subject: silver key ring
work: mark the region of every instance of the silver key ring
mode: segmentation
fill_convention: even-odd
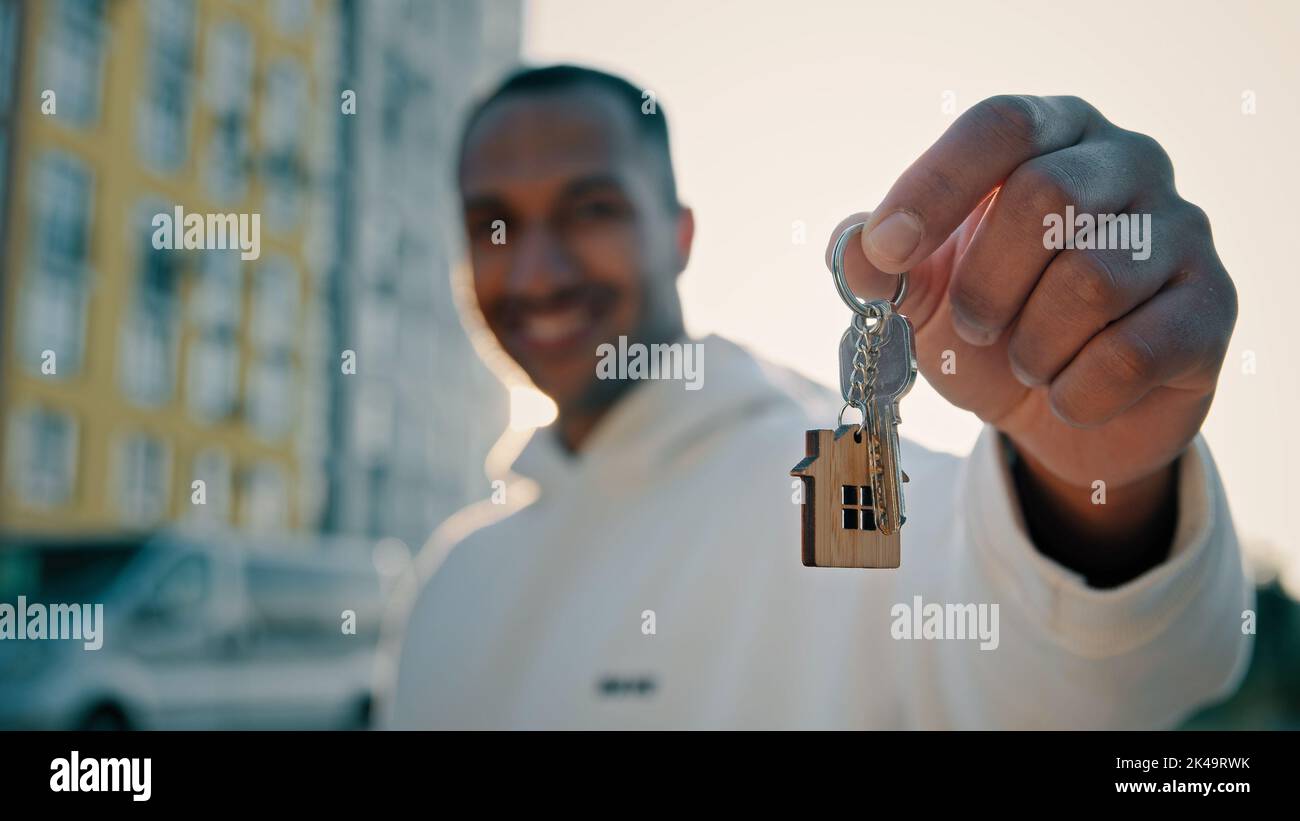
[[[845,303],[855,312],[869,318],[876,319],[881,318],[871,308],[870,303],[855,296],[846,281],[844,274],[844,254],[849,239],[863,229],[865,222],[858,222],[845,229],[836,240],[832,256],[832,273],[837,290]],[[908,272],[902,272],[898,277],[898,285],[890,304],[894,311],[898,310],[907,293],[908,285]]]

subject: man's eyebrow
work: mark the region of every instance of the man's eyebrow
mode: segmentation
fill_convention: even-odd
[[[621,192],[626,189],[623,183],[616,175],[603,173],[580,178],[569,183],[565,186],[562,192],[564,196],[575,196],[595,190],[611,188]]]
[[[463,210],[481,209],[498,210],[504,210],[506,206],[504,200],[496,194],[468,194],[463,201]]]

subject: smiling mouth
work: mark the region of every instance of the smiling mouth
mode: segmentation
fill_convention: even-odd
[[[523,318],[517,332],[524,342],[531,345],[550,346],[558,345],[573,340],[591,325],[590,313],[582,306],[574,306],[560,311],[531,312]]]
[[[614,294],[603,289],[587,287],[563,292],[541,300],[524,302],[514,301],[502,306],[502,320],[513,345],[522,353],[549,355],[571,354],[577,351],[587,342],[601,320],[611,312],[614,301]]]

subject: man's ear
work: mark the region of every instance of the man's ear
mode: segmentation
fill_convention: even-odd
[[[693,211],[688,207],[682,205],[677,220],[677,242],[678,264],[677,272],[679,276],[685,269],[689,261],[695,230]]]

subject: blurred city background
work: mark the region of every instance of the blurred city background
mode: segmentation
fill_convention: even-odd
[[[487,492],[483,460],[507,421],[507,393],[471,350],[453,302],[449,269],[459,254],[459,227],[448,160],[458,136],[460,111],[520,57],[520,2],[363,2],[359,0],[0,0],[0,178],[3,182],[3,347],[0,351],[4,476],[0,515],[9,542],[0,563],[0,588],[9,602],[46,574],[84,573],[79,541],[133,556],[152,544],[145,536],[104,544],[103,535],[177,529],[209,535],[233,528],[257,551],[283,550],[310,567],[321,550],[416,551],[444,517]],[[237,250],[176,253],[152,248],[150,217],[178,206],[196,213],[262,213],[261,258],[243,261]],[[56,721],[110,723],[103,716],[131,711],[113,692],[89,693]],[[31,558],[38,533],[58,538],[63,562]],[[183,686],[211,689],[217,667],[208,660]],[[104,588],[123,570],[115,564],[91,581]],[[301,671],[280,687],[310,687],[314,677]],[[191,503],[194,480],[205,482],[205,504]],[[209,725],[241,721],[213,708]],[[355,373],[344,375],[343,351],[355,353]],[[198,544],[231,544],[232,537],[203,535]],[[53,114],[41,111],[45,89],[54,90]],[[208,596],[226,595],[209,571]],[[332,609],[334,636],[347,601]],[[51,686],[33,677],[23,692]],[[195,636],[203,655],[215,639]]]
[[[1208,435],[1221,462],[1260,588],[1256,657],[1240,694],[1192,719],[1190,727],[1300,727],[1300,548],[1295,539],[1294,424],[1296,368],[1280,362],[1284,304],[1256,272],[1276,263],[1233,215],[1273,178],[1246,162],[1294,139],[1296,65],[1268,63],[1297,28],[1293,10],[1274,22],[1252,5],[1236,19],[1255,64],[1223,82],[1225,114],[1208,127],[1160,83],[1194,98],[1208,87],[1185,77],[1156,78],[1140,93],[1064,72],[1053,89],[1025,88],[1024,65],[949,38],[973,9],[926,21],[899,9],[830,6],[756,14],[743,5],[429,0],[0,0],[0,531],[0,601],[74,591],[135,607],[131,647],[56,660],[54,650],[0,645],[0,726],[367,726],[369,653],[383,597],[411,554],[451,512],[491,494],[483,464],[504,430],[546,420],[546,404],[517,386],[512,393],[480,360],[457,311],[461,237],[451,166],[464,108],[520,60],[593,62],[657,89],[673,128],[684,197],[697,208],[701,239],[682,288],[692,331],[722,331],[830,383],[839,306],[820,269],[822,238],[843,214],[873,206],[893,176],[963,108],[996,91],[1071,91],[1123,113],[1166,143],[1216,224],[1216,238],[1242,290],[1242,317]],[[261,254],[155,251],[150,217],[179,205],[187,212],[262,214]],[[964,450],[978,427],[922,388],[906,433],[933,447]],[[910,77],[859,108],[842,102],[879,66],[907,67]],[[899,42],[829,48],[818,32],[844,38],[875,24]],[[1180,131],[1229,146],[1238,190],[1216,189],[1222,159]],[[1008,2],[1025,33],[1053,31],[1060,21]],[[1243,132],[1244,88],[1274,108]],[[1170,53],[1223,27],[1204,22],[1167,42]],[[339,644],[339,611],[357,611],[357,641]],[[1141,28],[1192,25],[1168,5]],[[960,75],[961,49],[980,54],[982,74]],[[922,60],[926,33],[957,55]],[[1237,364],[1259,352],[1260,374]],[[194,481],[203,481],[205,503],[193,504]]]

